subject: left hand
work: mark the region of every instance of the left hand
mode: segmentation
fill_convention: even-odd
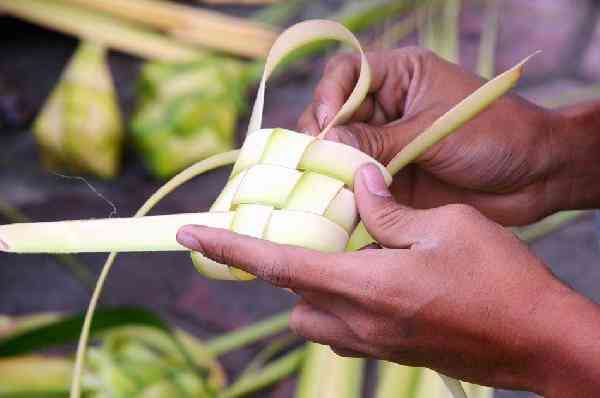
[[[426,210],[415,210],[396,203],[384,183],[382,175],[374,165],[365,165],[359,170],[355,184],[355,194],[362,219],[370,233],[385,249],[368,249],[351,253],[327,254],[239,235],[226,230],[187,225],[177,234],[180,243],[219,262],[237,266],[277,286],[290,288],[302,298],[292,313],[291,326],[294,331],[310,340],[330,346],[341,355],[373,357],[415,366],[426,366],[453,377],[481,384],[529,390],[548,395],[559,388],[548,382],[549,365],[564,368],[564,358],[554,356],[558,346],[573,329],[582,327],[580,318],[575,328],[566,313],[582,312],[564,303],[588,303],[558,281],[539,260],[512,233],[465,205],[452,205]],[[558,379],[581,385],[583,374],[579,370],[576,377]]]

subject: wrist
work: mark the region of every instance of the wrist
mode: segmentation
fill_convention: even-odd
[[[599,396],[600,392],[600,310],[597,305],[561,284],[557,289],[549,292],[549,297],[542,306],[543,310],[539,312],[539,320],[535,323],[538,329],[538,334],[535,339],[537,346],[537,355],[530,368],[531,374],[527,375],[531,390],[547,398],[574,396],[583,397]]]
[[[548,129],[551,149],[547,155],[552,158],[553,168],[553,176],[548,182],[547,193],[552,211],[595,208],[600,206],[600,153],[600,102],[562,108],[551,112],[551,125]]]

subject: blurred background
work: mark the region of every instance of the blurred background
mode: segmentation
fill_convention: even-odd
[[[528,63],[517,91],[531,100],[552,108],[600,97],[600,1],[590,0],[430,0],[348,1],[271,0],[151,1],[143,0],[0,0],[0,27],[3,32],[0,77],[0,222],[39,221],[131,215],[164,180],[196,161],[241,145],[264,55],[280,29],[305,18],[337,19],[358,33],[367,50],[421,44],[489,79],[538,49],[543,51]],[[122,254],[110,276],[101,300],[103,330],[99,330],[84,384],[87,396],[150,397],[174,396],[231,397],[252,394],[263,397],[356,397],[357,390],[378,398],[447,396],[426,373],[419,378],[404,368],[392,369],[387,377],[410,387],[382,387],[386,373],[379,364],[369,363],[362,384],[360,364],[343,362],[347,390],[298,390],[297,375],[309,381],[307,367],[318,368],[332,381],[335,358],[305,347],[285,330],[285,313],[295,301],[293,296],[259,282],[237,283],[207,280],[197,274],[185,254]],[[64,318],[84,311],[104,255],[61,256],[0,254],[0,381],[0,396],[64,396],[70,370],[69,344],[77,338],[80,318]],[[543,223],[518,231],[562,280],[595,301],[600,302],[600,216],[587,212],[560,213]],[[340,49],[322,42],[294,55],[269,86],[264,125],[294,129],[296,120],[308,103],[328,57]],[[230,170],[220,169],[195,179],[165,199],[154,212],[158,214],[206,210],[222,188]],[[495,397],[526,397],[527,393],[496,391]],[[490,391],[473,388],[473,396],[490,396]],[[149,372],[131,372],[147,367]]]

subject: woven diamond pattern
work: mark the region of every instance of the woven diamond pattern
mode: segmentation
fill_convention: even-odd
[[[354,170],[366,161],[377,162],[357,150],[338,143],[325,142],[306,135],[287,130],[260,130],[248,137],[243,147],[239,159],[225,188],[210,211],[235,211],[239,205],[248,204],[271,206],[275,209],[301,211],[322,216],[338,225],[349,234],[358,222],[358,215],[352,190]],[[315,157],[316,144],[336,145],[355,154],[357,161],[353,164],[339,165],[339,159],[331,159],[329,163],[311,161],[311,156]]]

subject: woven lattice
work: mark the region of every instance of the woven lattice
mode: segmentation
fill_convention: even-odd
[[[391,179],[385,168],[363,153],[351,147],[282,129],[261,131],[267,81],[279,63],[293,51],[316,40],[333,39],[348,44],[361,55],[361,68],[355,87],[346,101],[321,132],[320,138],[333,126],[348,120],[367,95],[370,84],[370,66],[358,40],[342,25],[326,21],[308,21],[292,26],[280,35],[269,52],[249,123],[247,136],[229,182],[210,211],[234,212],[231,231],[281,243],[292,244],[323,251],[340,251],[345,248],[351,232],[358,220],[358,216],[352,190],[354,174],[359,166],[370,161],[379,165],[389,183]],[[220,279],[247,279],[251,276],[214,262],[194,253],[192,257],[199,271],[210,277]]]
[[[229,180],[224,189],[211,208],[211,212],[235,212],[231,226],[232,231],[260,238],[277,241],[281,237],[289,237],[290,233],[281,233],[272,230],[282,225],[302,233],[302,228],[316,223],[321,232],[316,234],[295,234],[301,237],[300,241],[280,243],[293,243],[312,249],[326,251],[340,251],[345,248],[350,234],[357,224],[359,219],[353,192],[353,177],[359,166],[369,162],[378,164],[389,183],[391,178],[383,166],[367,155],[349,146],[282,129],[265,129],[253,133],[247,137]],[[195,254],[195,262],[202,272],[213,275],[217,264]],[[272,222],[282,217],[288,218],[295,224]],[[240,278],[251,277],[246,274],[234,271],[233,276]],[[213,271],[206,271],[207,266]],[[223,272],[225,266],[220,266]]]

